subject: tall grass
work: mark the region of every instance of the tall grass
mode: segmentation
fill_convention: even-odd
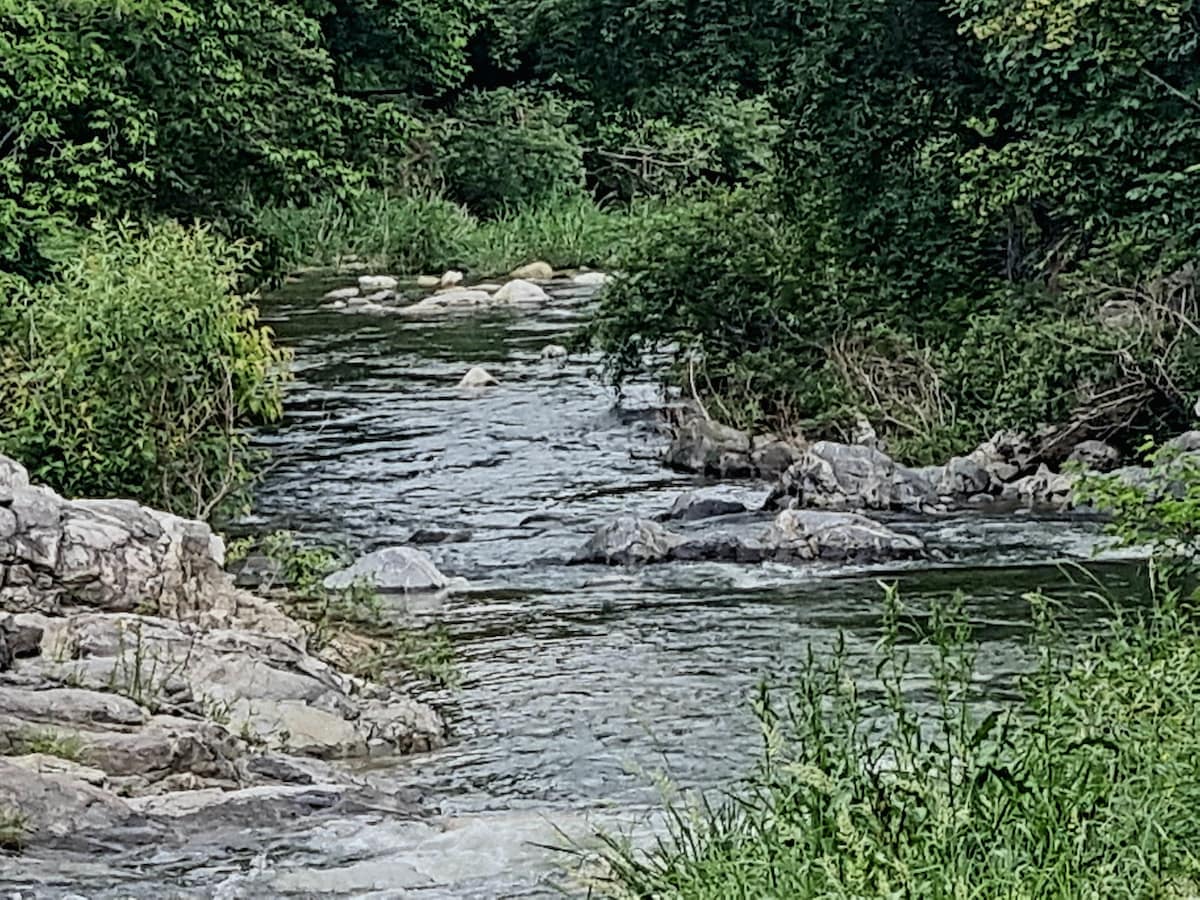
[[[559,268],[586,266],[605,268],[614,265],[637,232],[647,227],[664,208],[660,202],[606,209],[587,196],[563,196],[539,205],[512,209],[497,219],[481,220],[447,200],[434,196],[419,197],[367,191],[345,202],[330,197],[304,207],[291,206],[264,208],[256,216],[259,234],[273,242],[285,266],[295,268],[307,266],[338,267],[350,260],[365,262],[372,270],[399,273],[439,273],[449,268],[463,268],[478,278],[499,275],[537,259]]]
[[[935,611],[918,647],[928,652],[932,689],[927,706],[910,700],[913,681],[898,598],[890,592],[877,676],[883,692],[873,697],[847,672],[840,649],[826,660],[811,656],[794,698],[781,709],[763,690],[756,709],[764,733],[763,756],[747,788],[720,805],[669,809],[669,835],[648,853],[608,835],[601,892],[609,896],[709,900],[734,898],[885,897],[938,898],[1119,898],[1200,896],[1200,642],[1193,601],[1164,588],[1144,614],[1116,614],[1102,636],[1075,650],[1050,626],[1045,598],[1032,597],[1040,624],[1035,641],[1042,663],[1025,684],[1021,704],[985,714],[971,699],[975,665],[970,630],[959,605]]]

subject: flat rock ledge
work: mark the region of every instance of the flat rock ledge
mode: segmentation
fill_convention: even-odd
[[[577,564],[638,565],[671,561],[712,561],[746,563],[773,561],[792,563],[823,561],[867,564],[927,557],[925,545],[919,538],[898,532],[881,523],[856,513],[789,509],[779,513],[769,527],[756,538],[720,532],[684,534],[669,530],[657,522],[632,516],[623,516],[598,529],[571,561]]]
[[[340,672],[308,649],[304,629],[272,603],[236,588],[223,568],[223,546],[208,526],[124,501],[66,500],[47,488],[32,485],[24,468],[0,455],[0,819],[18,822],[23,842],[63,843],[108,832],[158,839],[165,820],[197,816],[207,809],[267,809],[276,801],[289,809],[314,809],[355,795],[370,805],[386,802],[385,789],[335,764],[351,757],[426,751],[444,743],[446,726],[434,709],[396,691]]]

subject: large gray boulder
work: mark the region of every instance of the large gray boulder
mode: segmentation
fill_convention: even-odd
[[[762,541],[776,559],[818,560],[872,562],[919,558],[925,555],[924,543],[916,537],[899,533],[876,521],[856,513],[789,509],[780,512]]]
[[[96,787],[67,771],[44,773],[0,759],[0,811],[15,811],[19,818],[25,841],[42,843],[69,843],[75,846],[87,846],[90,841],[96,841],[96,850],[105,845],[105,838],[118,830],[131,830],[122,837],[129,841],[135,830],[147,840],[156,840],[156,832],[148,820],[111,792]]]
[[[941,470],[941,476],[936,486],[936,491],[939,496],[959,500],[990,492],[993,484],[993,475],[976,459],[968,457],[953,457]]]
[[[331,590],[345,590],[359,583],[364,583],[380,591],[406,593],[438,591],[447,588],[451,581],[440,572],[427,554],[414,548],[400,546],[380,549],[364,556],[350,566],[329,575],[324,581],[324,586]]]
[[[680,536],[668,531],[656,522],[631,516],[622,516],[613,522],[599,528],[583,547],[574,556],[573,563],[595,563],[627,565],[661,562],[671,558],[673,551],[685,540]]]
[[[968,455],[969,459],[988,472],[995,484],[1002,485],[1033,472],[1036,464],[1036,454],[1032,440],[1026,433],[1010,430],[1003,430],[997,432]]]
[[[679,470],[726,477],[743,477],[752,474],[750,437],[746,433],[725,425],[697,416],[687,420],[678,427],[664,458],[665,464]]]
[[[1096,440],[1085,440],[1075,445],[1067,458],[1067,462],[1077,464],[1089,471],[1105,473],[1111,471],[1119,466],[1121,459],[1121,454],[1116,448],[1102,441]]]
[[[810,446],[801,459],[785,472],[768,499],[768,507],[781,508],[791,505],[823,509],[869,509],[884,510],[899,506],[900,495],[897,490],[896,465],[890,457],[873,447],[820,441]]]
[[[1074,489],[1076,478],[1072,474],[1052,472],[1047,466],[1041,465],[1037,472],[1005,485],[1001,496],[1005,500],[1032,509],[1059,512],[1071,509],[1074,505]]]

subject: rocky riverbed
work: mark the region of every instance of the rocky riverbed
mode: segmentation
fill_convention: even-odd
[[[660,771],[681,788],[727,787],[755,756],[759,733],[747,704],[759,681],[786,686],[808,646],[822,649],[844,634],[849,664],[869,677],[878,633],[879,577],[897,581],[914,611],[961,589],[979,634],[980,689],[1001,697],[1025,666],[1026,591],[1063,584],[1060,562],[1090,560],[1097,544],[1095,523],[1011,486],[1063,478],[1058,461],[1013,461],[1002,445],[934,470],[905,470],[871,440],[841,444],[732,432],[696,416],[664,422],[662,398],[651,384],[633,384],[618,401],[595,379],[595,360],[564,351],[603,277],[521,272],[547,296],[533,305],[482,303],[423,314],[353,314],[326,293],[395,290],[380,306],[407,307],[443,290],[441,277],[415,287],[316,281],[295,284],[263,306],[284,342],[297,352],[285,426],[258,439],[277,458],[241,531],[290,529],[314,541],[346,544],[359,559],[350,578],[374,574],[396,590],[385,612],[397,622],[442,624],[453,636],[462,676],[458,690],[406,696],[351,678],[306,649],[298,625],[265,600],[233,587],[221,569],[221,548],[207,527],[120,502],[72,502],[31,486],[20,467],[6,463],[0,494],[0,560],[6,564],[3,634],[11,663],[0,679],[20,742],[1,749],[0,806],[23,804],[25,855],[0,859],[0,887],[29,896],[147,897],[416,896],[440,898],[542,897],[579,889],[558,846],[604,828],[652,830]],[[1063,595],[1074,625],[1085,631],[1097,612],[1073,590]],[[1098,570],[1105,583],[1126,591],[1127,569],[1116,564]],[[475,366],[491,376],[485,384],[459,386]]]

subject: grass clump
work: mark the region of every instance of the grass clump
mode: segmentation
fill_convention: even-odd
[[[11,807],[0,805],[0,851],[9,852],[19,852],[24,847],[29,835],[29,820],[21,811]]]
[[[341,267],[350,262],[365,264],[373,270],[407,274],[463,268],[478,278],[502,275],[526,263],[542,259],[557,268],[612,267],[638,231],[648,224],[662,204],[647,202],[609,209],[580,194],[557,195],[537,203],[505,207],[490,219],[480,219],[455,203],[434,195],[415,196],[376,190],[364,191],[345,201],[327,197],[310,205],[263,208],[257,213],[257,230],[276,250],[282,267]]]
[[[1200,702],[1200,641],[1190,607],[1171,591],[1145,616],[1116,616],[1104,636],[1070,654],[1045,630],[1038,639],[1043,662],[1018,706],[982,715],[969,700],[974,672],[968,625],[957,608],[936,610],[922,649],[932,654],[934,697],[932,712],[905,699],[916,676],[901,642],[900,602],[890,598],[887,635],[880,648],[882,701],[848,674],[840,648],[829,660],[810,658],[794,699],[781,709],[763,690],[756,709],[764,734],[763,756],[746,789],[720,806],[670,810],[670,836],[647,855],[610,836],[605,857],[612,879],[604,886],[610,896],[667,898],[802,897],[1041,898],[1195,896],[1200,886]]]
[[[52,756],[72,762],[78,762],[81,758],[86,746],[78,735],[52,731],[45,731],[28,736],[24,741],[25,752]]]
[[[1080,644],[1056,628],[1049,598],[1031,594],[1037,667],[1021,683],[1018,703],[984,705],[977,689],[974,640],[960,600],[929,611],[924,628],[915,627],[894,590],[888,592],[875,679],[858,679],[847,669],[841,645],[826,657],[810,652],[791,700],[782,703],[763,688],[755,706],[764,737],[761,757],[746,786],[719,804],[668,808],[668,834],[648,853],[617,837],[605,836],[603,892],[610,896],[700,900],[737,897],[1092,898],[1194,897],[1200,894],[1200,592],[1195,590],[1196,557],[1183,555],[1173,534],[1169,554],[1152,562],[1150,601],[1113,611],[1099,634]],[[1194,479],[1172,497],[1172,515],[1195,509],[1200,497]],[[1130,535],[1130,513],[1119,508],[1114,533]],[[1132,529],[1143,539],[1162,506]],[[1132,490],[1111,481],[1096,492]]]

